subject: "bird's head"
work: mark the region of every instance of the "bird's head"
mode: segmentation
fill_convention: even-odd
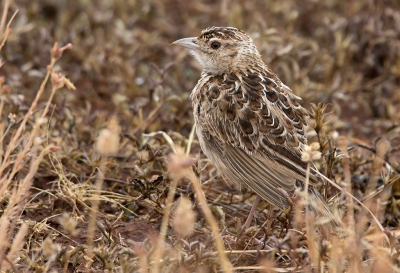
[[[191,49],[191,52],[200,63],[205,71],[214,74],[218,74],[231,73],[254,64],[261,62],[261,57],[251,38],[242,31],[231,27],[210,27],[201,32],[200,36],[181,39],[171,43],[174,45],[179,45]]]

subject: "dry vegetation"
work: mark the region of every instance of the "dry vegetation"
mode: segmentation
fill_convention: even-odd
[[[231,1],[127,0],[70,1],[64,0],[3,0],[0,27],[0,86],[0,265],[3,272],[164,272],[399,272],[400,161],[400,0],[335,0]],[[263,201],[259,206],[256,221],[249,230],[243,231],[241,227],[255,197],[251,192],[229,187],[203,155],[193,132],[193,122],[189,94],[199,77],[199,66],[187,52],[168,45],[175,39],[199,35],[201,29],[213,25],[229,25],[245,30],[254,40],[264,59],[287,85],[303,98],[303,104],[311,113],[309,142],[318,142],[323,156],[314,162],[342,191],[329,184],[323,192],[342,226],[338,236],[319,235],[316,231],[323,222],[302,211],[300,199],[294,211],[276,211]],[[350,196],[350,192],[372,212],[375,219]]]

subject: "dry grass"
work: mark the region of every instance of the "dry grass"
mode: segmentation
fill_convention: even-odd
[[[0,40],[0,198],[0,264],[2,272],[368,272],[399,272],[400,163],[400,1],[311,1],[307,0],[263,1],[155,1],[51,1],[6,0],[1,3]],[[186,52],[168,45],[176,39],[196,35],[204,28],[213,25],[228,25],[243,29],[253,38],[265,61],[294,92],[303,98],[303,105],[310,110],[309,143],[314,143],[306,160],[312,160],[332,183],[320,188],[341,227],[338,237],[324,232],[324,219],[318,219],[300,209],[308,198],[298,191],[293,211],[278,211],[261,201],[255,222],[249,230],[240,230],[255,195],[250,192],[233,188],[225,184],[211,163],[202,155],[194,133],[189,94],[199,77],[199,66]]]

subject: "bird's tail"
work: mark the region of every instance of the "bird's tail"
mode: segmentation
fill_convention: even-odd
[[[310,189],[309,200],[309,207],[311,212],[315,213],[317,224],[323,227],[327,227],[330,231],[334,231],[340,226],[337,220],[336,220],[332,211],[322,196],[317,189],[313,188]]]

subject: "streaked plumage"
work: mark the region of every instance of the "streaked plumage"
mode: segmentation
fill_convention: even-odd
[[[299,98],[265,65],[256,47],[250,38],[243,32],[235,28],[225,27],[211,27],[202,31],[199,37],[188,38],[179,40],[174,43],[192,49],[192,53],[203,66],[203,71],[200,79],[191,94],[197,134],[203,151],[206,155],[215,165],[227,181],[249,187],[265,200],[282,209],[289,207],[287,199],[279,188],[292,193],[296,187],[296,181],[305,182],[307,163],[301,160],[301,154],[303,147],[307,142],[305,131],[307,112],[298,102]],[[310,183],[312,196],[322,201],[319,195],[312,187],[320,180],[316,173],[314,168],[311,168]],[[324,202],[324,207],[328,208]]]

